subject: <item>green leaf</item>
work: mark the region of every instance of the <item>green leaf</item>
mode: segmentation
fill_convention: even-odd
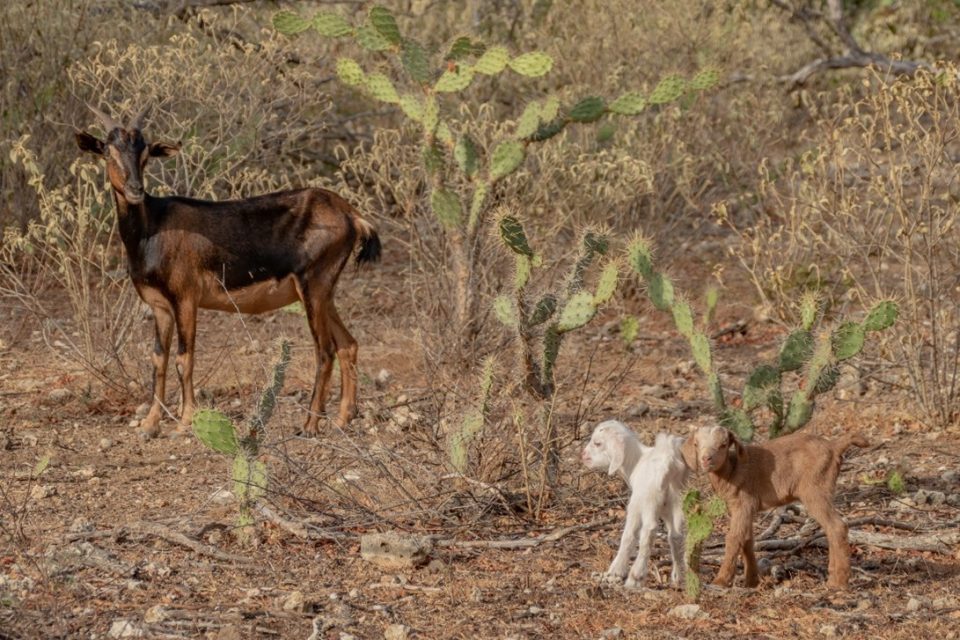
[[[338,58],[336,65],[336,71],[338,76],[342,82],[350,86],[359,86],[365,83],[365,73],[357,62],[349,58]]]
[[[369,13],[369,18],[370,22],[384,39],[393,45],[399,45],[401,42],[401,36],[396,22],[392,14],[386,8],[379,6],[373,6]]]
[[[463,135],[457,143],[454,149],[454,157],[461,171],[470,178],[476,173],[478,167],[478,157],[475,145],[469,136]]]
[[[609,111],[622,115],[636,115],[645,109],[647,102],[646,98],[638,92],[629,92],[622,95],[609,105]]]
[[[474,68],[477,73],[488,75],[494,75],[500,73],[505,69],[510,57],[507,48],[500,46],[492,46],[484,52],[482,56],[475,63]]]
[[[384,37],[372,24],[366,24],[356,30],[356,38],[358,43],[366,49],[374,52],[388,50],[391,46],[391,42]]]
[[[431,205],[434,212],[438,219],[445,228],[449,229],[453,229],[457,227],[461,224],[462,212],[461,204],[458,196],[450,190],[439,188],[432,191],[431,198]]]
[[[393,104],[397,104],[400,100],[399,96],[390,79],[382,73],[376,72],[369,74],[366,78],[366,87],[368,92],[375,98],[383,102]]]
[[[280,33],[288,36],[298,34],[310,28],[312,22],[305,19],[295,13],[288,11],[279,11],[272,17],[272,23],[275,29]]]
[[[569,112],[569,116],[573,121],[583,123],[589,123],[597,120],[605,113],[605,103],[603,99],[599,97],[593,96],[584,99],[577,103]]]
[[[686,81],[682,77],[675,75],[664,77],[647,99],[650,104],[662,104],[676,100],[685,92],[687,85]]]
[[[312,23],[314,28],[321,36],[330,37],[341,37],[353,34],[353,28],[341,15],[334,13],[321,11],[314,16]]]
[[[435,92],[455,92],[460,91],[468,87],[474,77],[474,73],[472,68],[466,65],[459,65],[453,70],[447,69],[438,80],[434,87]]]
[[[514,172],[524,160],[525,152],[521,143],[514,141],[506,141],[499,144],[495,149],[492,155],[490,165],[490,176],[492,180],[496,181]]]
[[[539,77],[544,75],[549,72],[552,67],[553,61],[549,55],[541,52],[530,52],[513,58],[509,63],[510,68],[519,74],[528,77]]]
[[[900,495],[904,493],[906,489],[904,478],[900,472],[895,470],[890,473],[886,483],[889,490],[896,495]]]
[[[519,139],[523,139],[528,137],[535,133],[539,126],[540,122],[540,105],[536,102],[531,102],[526,107],[518,122],[515,135]]]
[[[401,56],[401,60],[404,67],[408,74],[419,84],[427,84],[430,80],[430,69],[428,59],[425,51],[419,43],[413,40],[408,39],[403,41]]]

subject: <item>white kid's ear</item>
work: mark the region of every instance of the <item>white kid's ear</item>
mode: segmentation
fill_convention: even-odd
[[[624,464],[625,454],[625,437],[623,433],[613,432],[608,434],[606,439],[608,452],[610,463],[608,471],[608,475],[613,475],[620,471]]]

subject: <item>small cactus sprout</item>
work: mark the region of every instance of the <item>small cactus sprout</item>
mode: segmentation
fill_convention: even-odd
[[[812,291],[806,291],[801,298],[800,309],[801,326],[803,330],[810,331],[812,328],[816,319],[819,305],[819,299],[816,293]]]
[[[692,312],[689,304],[685,299],[678,298],[672,308],[674,321],[678,331],[686,338],[692,339],[694,331],[694,324]]]
[[[894,324],[898,315],[898,308],[895,302],[889,300],[881,302],[874,306],[868,314],[863,324],[864,330],[870,332],[885,330]]]
[[[235,455],[238,450],[237,436],[232,421],[226,416],[218,411],[203,408],[195,413],[192,424],[193,432],[200,441],[209,448],[219,453],[227,455]]]
[[[619,264],[615,261],[609,261],[604,267],[597,284],[597,290],[594,299],[595,304],[600,305],[604,304],[610,300],[615,292],[618,283],[619,273]]]
[[[688,598],[694,601],[698,599],[701,591],[701,584],[698,576],[703,545],[713,530],[715,521],[726,512],[726,506],[722,499],[715,496],[709,500],[703,500],[699,491],[692,489],[684,496],[683,505],[683,510],[687,523],[687,529],[684,554],[686,567],[685,584],[685,591]]]
[[[835,355],[838,360],[845,360],[858,354],[862,349],[864,344],[865,334],[863,327],[857,323],[849,322],[841,325],[835,330],[832,337],[833,341],[833,350]]]
[[[511,327],[516,326],[518,320],[516,308],[512,300],[507,295],[501,295],[494,299],[493,305],[494,313],[498,320],[506,326]]]

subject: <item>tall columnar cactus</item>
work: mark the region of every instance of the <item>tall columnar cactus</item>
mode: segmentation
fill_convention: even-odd
[[[805,425],[811,418],[817,395],[830,391],[839,379],[839,363],[856,355],[862,350],[867,332],[885,330],[895,322],[899,310],[892,300],[881,301],[872,308],[862,323],[844,322],[831,331],[826,329],[815,335],[812,330],[819,314],[817,297],[809,292],[799,300],[801,324],[785,338],[775,363],[758,365],[747,377],[741,395],[740,407],[726,403],[722,385],[714,365],[710,341],[703,329],[712,313],[715,297],[708,293],[706,314],[701,328],[695,325],[689,304],[684,297],[676,292],[670,278],[654,269],[650,241],[639,234],[628,245],[628,261],[631,267],[646,283],[649,299],[658,310],[671,312],[678,332],[688,340],[695,362],[706,377],[708,390],[720,423],[748,442],[755,433],[754,413],[765,406],[773,416],[767,428],[771,438],[795,431]],[[802,380],[787,404],[784,399],[785,374],[793,371],[803,371]]]
[[[500,321],[517,332],[522,352],[527,390],[539,399],[549,398],[554,392],[554,369],[562,341],[566,334],[584,326],[594,317],[599,307],[609,301],[615,292],[619,276],[619,263],[613,259],[606,261],[597,279],[596,290],[592,293],[584,289],[584,279],[590,266],[608,253],[609,241],[606,231],[589,228],[582,232],[576,257],[565,280],[552,290],[542,294],[533,304],[527,291],[532,269],[540,266],[543,260],[531,250],[523,225],[512,215],[505,214],[499,217],[498,229],[500,241],[515,257],[515,273],[513,293],[500,295],[494,302],[494,311]],[[542,348],[536,348],[539,340]]]
[[[213,450],[233,458],[232,467],[233,489],[239,504],[238,531],[243,540],[249,535],[250,527],[254,524],[253,507],[266,491],[268,476],[266,465],[259,457],[260,447],[265,440],[267,424],[276,405],[276,400],[282,387],[286,369],[290,361],[290,342],[283,339],[279,345],[279,357],[273,368],[270,384],[261,395],[256,411],[246,426],[238,430],[227,416],[215,410],[207,409],[198,411],[193,417],[193,431],[200,441]]]
[[[571,123],[593,123],[604,117],[637,116],[649,106],[667,103],[709,88],[717,82],[717,72],[707,69],[690,80],[675,76],[666,77],[650,92],[630,91],[611,101],[593,95],[563,107],[555,95],[526,104],[510,137],[493,145],[488,154],[478,148],[468,130],[471,122],[454,122],[449,116],[457,111],[443,106],[480,79],[510,73],[533,79],[550,72],[554,60],[546,53],[534,51],[514,55],[506,47],[484,43],[463,35],[434,55],[414,39],[401,33],[393,15],[383,7],[373,6],[361,25],[353,25],[340,15],[322,10],[309,19],[291,11],[279,11],[272,19],[278,32],[291,36],[313,30],[325,37],[353,39],[362,49],[396,58],[406,77],[389,78],[381,72],[368,72],[355,60],[344,56],[336,62],[336,72],[341,81],[384,103],[395,105],[421,129],[424,164],[430,185],[429,205],[453,247],[454,303],[460,331],[466,336],[472,335],[477,311],[476,281],[477,239],[488,218],[488,198],[497,182],[516,172],[523,164],[531,144],[551,139]],[[451,179],[453,170],[462,174],[458,179]]]

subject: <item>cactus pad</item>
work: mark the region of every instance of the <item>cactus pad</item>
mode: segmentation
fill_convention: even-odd
[[[719,72],[715,69],[704,69],[695,75],[693,79],[689,82],[692,89],[702,91],[715,87],[719,80]]]
[[[610,261],[605,265],[598,281],[597,288],[594,298],[595,304],[599,305],[604,304],[610,300],[615,292],[618,283],[619,273],[619,265],[614,261]]]
[[[579,328],[583,326],[592,319],[596,312],[596,305],[593,297],[589,292],[581,291],[571,296],[564,307],[561,311],[556,327],[557,331],[563,333]]]
[[[262,497],[265,493],[267,485],[267,471],[265,463],[260,460],[249,460],[241,454],[234,458],[232,469],[232,475],[234,482],[234,493],[241,502],[251,503]]]
[[[460,91],[469,86],[474,76],[474,72],[471,66],[464,65],[460,65],[452,70],[448,68],[438,80],[434,87],[435,92],[455,92]]]
[[[328,37],[341,37],[353,34],[353,28],[341,15],[334,13],[321,11],[314,16],[312,24],[315,29],[321,36]]]
[[[521,139],[527,138],[535,133],[539,127],[540,123],[540,118],[541,106],[536,102],[531,102],[526,107],[518,122],[515,134],[516,138]]]
[[[499,222],[499,228],[500,236],[503,241],[514,253],[533,258],[533,252],[529,245],[522,225],[516,218],[510,215],[504,215]]]
[[[648,295],[654,305],[658,310],[665,311],[669,310],[673,304],[674,300],[674,290],[672,282],[668,277],[660,273],[653,273],[648,280]]]
[[[539,77],[544,75],[549,72],[552,67],[553,61],[550,56],[542,52],[530,52],[518,56],[509,61],[509,65],[512,70],[521,75],[528,77]]]
[[[535,132],[530,136],[530,140],[536,142],[541,142],[549,139],[560,133],[566,125],[565,121],[560,119],[556,119],[551,121],[541,123]]]
[[[515,306],[512,300],[507,295],[501,295],[494,299],[493,306],[494,314],[501,323],[508,327],[516,327],[518,320]]]
[[[681,298],[676,300],[672,308],[672,312],[675,324],[679,332],[685,337],[690,338],[693,334],[694,329],[692,312],[689,303],[685,300]]]
[[[384,39],[393,45],[399,45],[401,42],[401,36],[395,19],[391,13],[383,7],[379,6],[373,6],[369,13],[369,21]]]
[[[456,228],[461,224],[462,211],[461,204],[458,196],[450,190],[438,188],[431,193],[431,206],[438,219],[445,228],[450,229]]]
[[[469,217],[469,224],[471,228],[475,227],[478,222],[483,211],[489,187],[487,183],[481,181],[476,187],[471,201]]]
[[[707,376],[707,384],[710,395],[715,407],[719,410],[722,410],[725,406],[722,386],[719,377],[715,372],[711,371]]]
[[[892,326],[896,321],[898,314],[898,308],[896,303],[890,300],[886,300],[879,303],[872,308],[864,322],[863,327],[865,331],[878,331],[886,329]]]
[[[712,357],[710,344],[709,340],[705,334],[696,331],[689,339],[692,352],[695,362],[702,372],[708,375],[712,372]]]
[[[560,102],[558,97],[554,95],[550,95],[543,103],[541,111],[541,119],[545,121],[550,121],[555,119],[559,114]]]
[[[312,22],[305,19],[295,13],[288,11],[280,11],[273,16],[272,21],[273,26],[279,33],[289,36],[298,34],[310,28]]]
[[[357,62],[349,58],[339,58],[336,64],[336,73],[342,82],[350,86],[359,86],[365,83],[365,73]]]
[[[781,350],[779,357],[779,367],[782,372],[800,369],[804,364],[812,356],[814,343],[813,336],[809,331],[800,329],[793,332],[788,336]]]
[[[478,166],[478,159],[475,145],[471,138],[465,134],[457,143],[454,149],[454,157],[460,170],[469,177],[476,173]]]
[[[809,291],[802,295],[800,305],[800,313],[801,327],[805,330],[809,331],[813,326],[817,315],[819,304],[818,296],[815,292]]]
[[[509,53],[505,47],[499,46],[493,46],[486,50],[480,58],[476,62],[474,68],[476,72],[486,75],[497,75],[505,69],[510,57]]]
[[[780,369],[769,365],[762,365],[753,370],[747,380],[744,389],[742,399],[744,409],[749,412],[766,403],[770,390],[779,387],[781,380]]]
[[[193,432],[202,443],[214,451],[228,455],[235,455],[238,450],[238,445],[235,428],[231,420],[223,414],[214,410],[203,409],[195,413],[192,423]]]
[[[425,84],[429,82],[430,78],[430,68],[426,53],[421,45],[413,40],[407,39],[403,41],[401,55],[401,61],[405,70],[418,84]]]
[[[833,365],[824,368],[820,371],[815,382],[814,389],[814,394],[820,394],[825,393],[833,389],[839,380],[840,376],[840,371],[837,366]]]
[[[862,349],[864,343],[865,335],[864,329],[860,324],[849,322],[841,325],[833,332],[832,339],[834,355],[839,360],[845,360],[858,354]]]
[[[627,250],[627,254],[628,262],[633,269],[646,280],[650,280],[653,276],[652,257],[652,253],[649,241],[638,234],[629,244]]]
[[[507,141],[501,143],[495,148],[490,161],[490,178],[495,181],[504,177],[514,172],[520,165],[523,161],[525,154],[523,145],[518,142],[512,141]]]
[[[383,102],[393,104],[399,103],[400,99],[398,94],[390,79],[381,73],[376,72],[367,75],[365,83],[367,90],[371,96]]]
[[[620,96],[609,105],[609,111],[622,115],[637,115],[646,108],[647,102],[646,98],[638,92],[629,92]]]
[[[685,91],[688,83],[681,77],[676,75],[671,75],[662,79],[648,98],[649,104],[662,104],[674,101],[680,97]]]
[[[785,432],[790,433],[804,426],[811,418],[814,407],[814,403],[812,399],[808,399],[803,391],[797,391],[792,397],[787,412],[785,423]]]
[[[365,24],[356,30],[356,39],[359,44],[366,49],[372,51],[383,51],[391,48],[391,43],[371,24]]]
[[[751,442],[754,434],[754,426],[752,420],[746,412],[738,408],[728,407],[722,413],[719,420],[720,425],[728,429],[741,440],[747,442]]]
[[[588,123],[596,121],[604,114],[606,107],[603,99],[599,97],[593,96],[583,99],[571,108],[568,115],[572,121],[583,123]]]
[[[637,317],[632,315],[628,315],[621,320],[620,325],[620,334],[623,341],[626,346],[631,345],[637,338],[639,334],[640,323]]]
[[[558,303],[556,297],[548,293],[537,303],[529,319],[529,326],[536,326],[541,324],[551,318],[556,311]]]
[[[532,261],[529,257],[522,255],[515,255],[515,280],[514,285],[516,290],[518,291],[524,288],[528,282],[531,274]]]
[[[402,110],[407,117],[416,122],[422,122],[424,113],[423,112],[423,107],[417,97],[409,94],[407,94],[400,97],[399,104]]]
[[[459,36],[452,44],[444,60],[459,61],[471,56],[481,56],[485,50],[485,46],[479,41],[475,42],[466,36]]]

